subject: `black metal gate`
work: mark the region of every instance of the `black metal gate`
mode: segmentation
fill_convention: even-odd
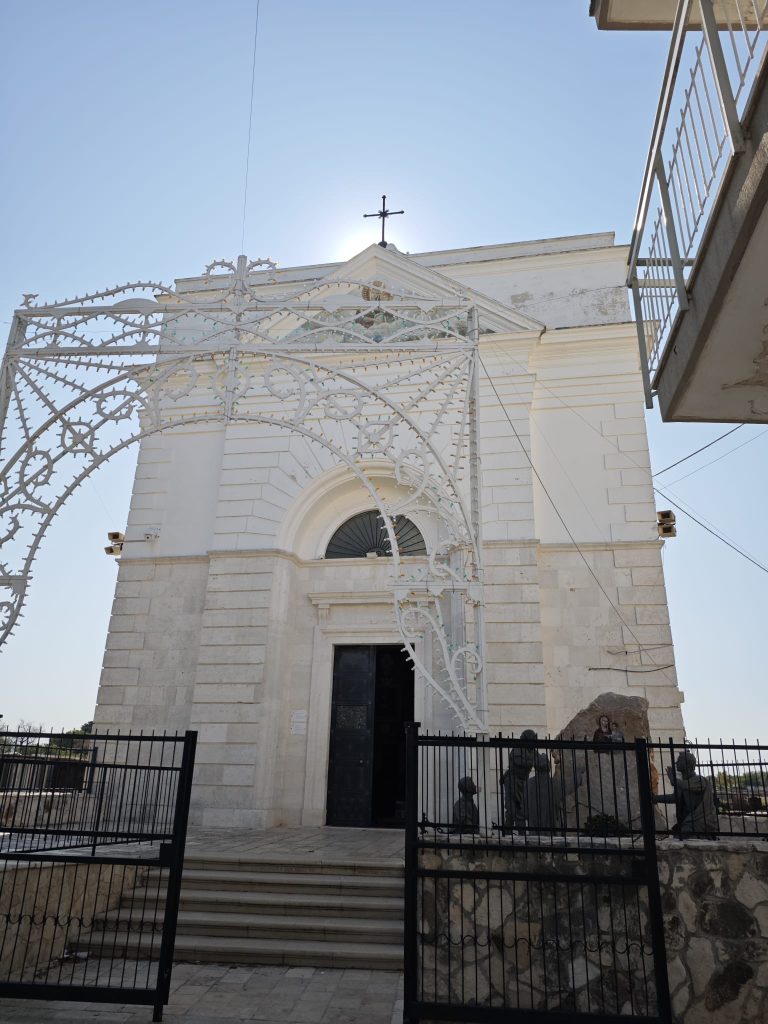
[[[0,997],[112,1002],[153,1005],[153,1020],[159,1021],[169,995],[196,740],[194,731],[180,736],[32,734],[0,733]]]
[[[620,735],[599,742],[419,735],[417,724],[407,726],[407,790],[404,1020],[520,1021],[559,1024],[579,1020],[626,1024],[628,1020],[670,1024],[671,1016],[655,838],[652,770],[646,741],[625,743]]]

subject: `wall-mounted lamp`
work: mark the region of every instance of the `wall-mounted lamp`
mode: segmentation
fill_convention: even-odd
[[[104,549],[105,553],[116,558],[120,557],[122,553],[124,542],[124,534],[119,531],[109,531],[107,535],[109,543]]]
[[[662,511],[657,511],[657,518],[658,534],[660,538],[674,537],[677,535],[676,522],[676,517],[674,512],[670,510],[664,510]]]

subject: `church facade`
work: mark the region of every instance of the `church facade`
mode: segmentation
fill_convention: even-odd
[[[650,469],[636,339],[622,283],[627,251],[609,233],[412,255],[374,244],[348,263],[280,269],[258,266],[176,281],[176,293],[201,311],[168,320],[167,334],[194,338],[209,314],[204,299],[229,280],[232,294],[244,297],[231,321],[230,367],[202,348],[164,393],[191,413],[171,429],[146,433],[141,443],[95,715],[98,730],[199,730],[192,821],[208,826],[397,825],[402,817],[402,725],[415,718],[426,729],[555,733],[601,692],[647,697],[652,734],[682,738],[682,721]],[[257,372],[268,333],[280,350]],[[225,417],[205,416],[214,397],[227,405]]]

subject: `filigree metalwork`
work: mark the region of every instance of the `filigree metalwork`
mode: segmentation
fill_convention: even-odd
[[[139,282],[43,306],[30,293],[16,313],[0,377],[0,435],[5,453],[0,470],[0,644],[10,635],[21,613],[35,556],[50,522],[76,487],[115,452],[151,434],[202,422],[257,423],[299,439],[316,463],[307,475],[344,465],[366,489],[389,538],[395,615],[405,646],[424,680],[454,713],[457,727],[474,730],[484,728],[483,646],[476,437],[477,312],[471,302],[459,294],[443,297],[406,294],[389,282],[329,280],[277,298],[274,263],[240,256],[236,262],[213,261],[185,293],[154,282]],[[424,517],[435,525],[424,564],[402,563],[397,543],[396,517]],[[387,501],[377,483],[384,466],[403,497]]]

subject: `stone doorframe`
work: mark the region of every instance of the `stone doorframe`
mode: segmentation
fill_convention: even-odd
[[[306,755],[304,794],[301,823],[306,826],[325,825],[326,812],[333,681],[334,647],[345,645],[403,645],[402,635],[393,619],[391,592],[315,593],[307,595],[317,610],[318,623],[314,626]],[[380,606],[383,612],[380,623],[329,625],[330,608],[338,606]],[[420,683],[420,673],[414,668],[414,714],[417,721],[424,721],[426,706],[426,686]],[[431,659],[429,647],[420,636],[413,643],[418,660],[424,665]]]

